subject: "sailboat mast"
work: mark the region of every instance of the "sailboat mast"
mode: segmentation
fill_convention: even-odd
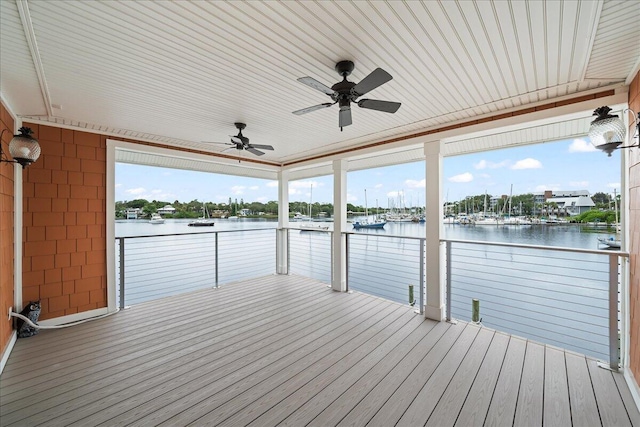
[[[366,189],[364,190],[365,194],[365,217],[369,218],[368,217],[368,215],[367,200]]]
[[[310,187],[310,200],[308,210],[308,214],[310,220],[312,216],[312,188],[313,184],[311,184]]]

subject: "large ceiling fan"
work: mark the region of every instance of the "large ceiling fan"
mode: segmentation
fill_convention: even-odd
[[[330,88],[311,77],[302,77],[296,80],[330,96],[333,102],[325,103],[302,109],[293,112],[293,114],[300,115],[321,109],[326,108],[338,103],[340,108],[339,115],[339,127],[342,128],[352,124],[351,103],[357,103],[358,107],[391,113],[395,113],[402,103],[369,99],[356,100],[361,96],[391,80],[392,76],[381,68],[377,68],[357,84],[346,80],[354,68],[354,63],[348,60],[337,62],[335,69],[343,78],[343,80],[335,84]]]
[[[241,151],[245,150],[255,155],[260,156],[264,155],[265,153],[257,149],[268,150],[274,150],[274,148],[270,145],[251,144],[249,139],[242,134],[242,130],[246,129],[246,124],[237,122],[233,124],[239,130],[238,134],[234,136],[230,136],[231,140],[225,143],[221,142],[205,141],[202,142],[210,143],[227,145],[232,146],[228,149],[234,148]]]

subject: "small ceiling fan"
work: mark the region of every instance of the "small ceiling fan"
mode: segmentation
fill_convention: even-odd
[[[221,144],[231,146],[229,149],[234,148],[241,151],[245,150],[255,155],[260,156],[266,154],[262,151],[257,149],[268,150],[274,150],[274,148],[270,145],[251,144],[249,139],[242,134],[242,130],[246,129],[246,124],[237,122],[233,124],[235,125],[239,132],[236,136],[230,136],[231,142],[222,143],[224,142],[202,141],[208,143]]]
[[[330,88],[311,77],[302,77],[296,80],[330,96],[333,102],[325,103],[302,109],[293,112],[293,114],[300,115],[321,109],[326,108],[338,103],[340,108],[339,115],[339,126],[341,130],[344,127],[352,124],[351,103],[357,103],[358,107],[391,113],[395,113],[402,103],[369,99],[356,100],[361,96],[391,80],[392,76],[381,68],[377,68],[357,84],[346,80],[354,68],[354,63],[348,60],[337,62],[335,69],[343,78],[343,80],[335,84]]]

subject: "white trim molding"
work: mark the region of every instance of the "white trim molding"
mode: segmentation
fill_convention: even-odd
[[[2,374],[4,368],[13,349],[17,339],[17,332],[14,330],[7,344],[0,360],[0,374]]]

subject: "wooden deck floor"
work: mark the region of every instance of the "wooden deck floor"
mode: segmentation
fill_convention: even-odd
[[[576,354],[465,323],[452,324],[426,321],[406,306],[362,294],[335,293],[315,280],[293,276],[272,276],[142,304],[109,317],[62,330],[44,331],[32,338],[18,340],[0,379],[0,425],[5,426],[183,425],[264,426],[279,425],[302,426],[419,426],[538,426],[640,426],[640,416],[621,375],[597,367],[595,361]]]

